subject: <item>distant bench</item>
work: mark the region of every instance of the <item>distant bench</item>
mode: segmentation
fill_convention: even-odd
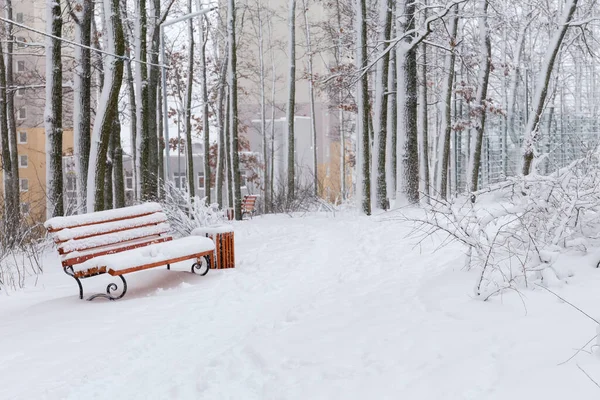
[[[243,198],[241,206],[242,216],[242,220],[244,215],[250,215],[250,218],[252,218],[256,210],[255,207],[256,201],[258,197],[258,195],[244,195]]]
[[[175,239],[169,234],[170,227],[160,205],[156,203],[146,203],[141,205],[72,216],[51,218],[43,224],[54,237],[65,273],[76,279],[79,288],[79,297],[83,299],[82,279],[106,273],[120,278],[123,284],[122,293],[116,297],[112,293],[118,289],[117,284],[112,283],[107,286],[106,293],[96,294],[86,300],[92,300],[98,297],[114,300],[122,298],[127,290],[127,283],[123,275],[134,272],[165,265],[170,269],[170,264],[187,260],[194,260],[190,271],[203,276],[207,273],[213,261],[215,245],[211,239],[197,236]]]

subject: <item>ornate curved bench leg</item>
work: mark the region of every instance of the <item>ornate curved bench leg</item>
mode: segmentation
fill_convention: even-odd
[[[202,257],[204,260],[201,259],[192,264],[191,271],[193,273],[203,276],[207,274],[210,268],[210,257],[207,255]]]
[[[111,300],[117,300],[122,298],[126,294],[127,290],[127,284],[125,279],[121,274],[117,276],[123,281],[123,286],[122,293],[118,296],[113,296],[111,293],[119,288],[116,283],[111,283],[107,286],[106,290],[106,294],[102,293],[96,294],[91,296],[86,300],[90,301],[95,299],[99,297],[105,298]]]
[[[69,266],[69,267],[64,268],[65,273],[75,279],[78,285],[79,289],[79,295],[80,299],[83,299],[83,291],[82,284],[79,278],[76,277],[74,272],[73,268]]]

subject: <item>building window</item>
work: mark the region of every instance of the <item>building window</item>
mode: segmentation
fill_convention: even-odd
[[[19,155],[19,168],[27,168],[28,166],[28,156],[26,155]]]
[[[21,213],[24,215],[28,215],[30,212],[30,204],[26,202],[22,202],[24,203],[21,203]]]
[[[16,92],[15,91],[17,97],[23,97],[24,93],[24,89],[17,89]]]
[[[186,173],[184,172],[178,173],[180,172],[175,172],[174,175],[174,180],[175,186],[177,189],[181,189],[186,190],[187,188],[186,177]]]
[[[26,144],[27,142],[28,136],[26,131],[19,131],[18,134],[18,143],[21,144]]]
[[[246,171],[240,171],[240,187],[246,187]]]
[[[28,179],[24,178],[21,178],[20,181],[20,191],[23,192],[27,192],[29,189]]]
[[[23,120],[27,118],[27,111],[25,107],[21,107],[18,111],[17,115],[18,119]]]
[[[23,13],[16,13],[16,22],[19,23],[23,23],[24,19],[23,17]]]
[[[25,61],[21,60],[19,61],[17,61],[17,72],[25,72]]]
[[[133,191],[133,172],[131,171],[125,171],[125,190],[129,191]]]
[[[16,37],[16,46],[19,48],[25,47],[26,45],[26,38],[24,37]]]
[[[70,193],[76,192],[77,186],[77,182],[76,175],[72,173],[69,173],[66,178],[66,190],[69,194]]]
[[[205,180],[204,177],[204,172],[199,172],[198,175],[198,188],[200,189],[204,189]]]

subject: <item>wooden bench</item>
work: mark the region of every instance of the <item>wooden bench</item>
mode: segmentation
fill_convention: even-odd
[[[127,290],[127,283],[123,275],[129,273],[165,265],[170,269],[170,264],[187,260],[194,260],[190,271],[204,276],[208,271],[214,258],[214,242],[208,238],[192,236],[174,240],[169,233],[171,229],[160,205],[156,203],[146,203],[141,205],[66,217],[55,217],[45,222],[45,226],[57,245],[64,272],[75,279],[79,287],[79,295],[83,300],[83,290],[81,279],[107,273],[120,278],[123,284],[122,293],[115,297],[112,293],[118,289],[117,284],[111,282],[106,289],[106,294],[102,293],[91,296],[88,300],[102,297],[112,300],[123,298]]]
[[[242,216],[242,220],[244,215],[250,215],[250,218],[252,218],[256,210],[255,208],[255,204],[258,197],[258,195],[245,195],[243,198],[241,206]]]

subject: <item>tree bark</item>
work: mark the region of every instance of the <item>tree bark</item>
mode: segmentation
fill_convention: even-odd
[[[44,115],[46,139],[46,179],[47,201],[46,213],[48,218],[64,215],[62,164],[62,141],[63,137],[62,114],[62,71],[61,40],[48,37],[46,41],[46,105]],[[62,36],[62,22],[61,7],[59,2],[48,0],[46,21],[47,25],[47,32],[57,38]]]
[[[3,223],[6,228],[7,238],[14,239],[18,226],[18,218],[20,204],[19,199],[20,194],[18,189],[15,196],[13,185],[13,181],[15,178],[14,170],[19,166],[14,164],[11,159],[10,148],[10,135],[7,117],[7,93],[6,70],[4,60],[4,50],[0,42],[0,144],[2,161],[4,192]],[[7,245],[12,244],[10,240]]]
[[[228,61],[226,57],[223,61],[220,73],[218,100],[217,98],[218,108],[219,137],[216,182],[216,192],[217,202],[221,208],[225,208],[225,203],[223,199],[223,192],[225,188],[226,180],[225,172],[226,168],[226,148],[228,147],[226,144],[226,128],[227,122],[226,109],[228,105],[226,93],[226,75]]]
[[[87,185],[88,191],[87,204],[88,212],[104,210],[104,183],[106,172],[107,151],[114,121],[118,118],[118,103],[123,74],[123,59],[113,56],[105,56],[105,77],[98,109],[93,129],[90,153],[90,165],[94,165],[94,169],[89,169]],[[119,11],[119,0],[107,0],[104,4],[107,30],[106,51],[122,57],[125,50],[124,34]]]
[[[447,75],[443,85],[443,92],[445,99],[443,106],[444,110],[442,117],[441,127],[443,130],[439,139],[438,152],[438,170],[437,174],[438,190],[440,196],[443,200],[448,198],[448,175],[450,155],[451,133],[452,122],[451,118],[452,100],[452,95],[454,84],[454,69],[456,54],[454,51],[457,41],[458,21],[458,5],[456,5],[451,12],[450,17],[450,47],[453,51],[446,56],[446,65]]]
[[[289,48],[288,52],[289,58],[288,93],[287,112],[287,137],[288,143],[287,166],[287,194],[288,202],[291,202],[295,196],[295,141],[294,122],[295,114],[295,80],[296,60],[295,49],[296,45],[295,30],[295,16],[296,0],[289,0],[289,16],[288,20],[289,30]]]
[[[269,204],[268,200],[269,196],[270,181],[269,172],[268,145],[266,127],[266,104],[265,81],[264,48],[263,19],[261,2],[257,2],[257,11],[258,27],[257,31],[259,52],[258,56],[259,66],[260,92],[260,106],[261,124],[260,128],[262,139],[263,161],[263,199],[264,213],[268,212]]]
[[[185,122],[186,150],[188,190],[190,198],[194,198],[195,194],[195,184],[196,182],[194,170],[193,156],[192,133],[192,124],[191,120],[192,108],[192,95],[194,79],[193,80],[194,68],[194,38],[193,19],[188,19],[188,64],[187,79],[185,99],[185,116],[184,114]],[[188,13],[192,13],[192,0],[188,0]]]
[[[388,111],[388,101],[389,89],[388,85],[389,73],[390,53],[388,52],[378,61],[377,76],[378,80],[376,90],[376,114],[375,131],[377,148],[375,150],[375,162],[372,167],[377,170],[376,179],[376,203],[379,208],[384,210],[388,208],[386,170],[387,161],[386,158],[388,125],[387,127]],[[387,0],[382,3],[383,10],[381,11],[383,23],[383,30],[380,40],[384,45],[390,40],[392,20],[392,9],[393,5],[391,0]]]
[[[479,77],[478,80],[478,88],[475,102],[478,120],[474,128],[475,134],[475,138],[472,142],[470,169],[469,189],[472,193],[478,190],[478,180],[481,163],[481,157],[484,131],[487,112],[487,106],[486,102],[490,70],[491,66],[491,43],[487,17],[488,13],[489,0],[482,0],[480,23],[481,57]]]
[[[77,46],[74,48],[76,64],[74,78],[73,121],[73,134],[75,157],[75,167],[77,183],[77,205],[79,210],[85,210],[87,195],[87,176],[89,165],[89,157],[91,136],[90,132],[91,122],[91,57],[90,50],[82,47]],[[80,0],[75,6],[71,13],[75,21],[75,41],[85,46],[91,46],[91,33],[93,10],[93,0]]]
[[[229,56],[229,75],[231,119],[231,136],[232,140],[231,147],[232,166],[234,193],[234,210],[236,220],[242,220],[241,205],[242,199],[241,199],[239,150],[238,129],[238,108],[237,68],[236,22],[236,15],[235,0],[228,0],[228,20]]]
[[[303,0],[303,13],[305,29],[305,34],[307,50],[307,59],[309,79],[309,94],[310,104],[311,126],[311,133],[313,152],[313,176],[314,196],[317,197],[319,189],[318,180],[318,163],[316,119],[314,86],[313,61],[313,53],[312,49],[310,28],[307,15],[308,7],[307,0]]]
[[[157,102],[158,88],[160,81],[160,71],[158,67],[159,61],[160,39],[160,29],[159,22],[161,18],[160,9],[160,0],[153,0],[153,21],[150,51],[149,52],[150,65],[148,65],[147,106],[147,141],[148,163],[145,165],[146,199],[150,200],[154,200],[158,199],[158,154],[157,113]]]
[[[200,69],[202,93],[202,121],[203,125],[202,129],[204,141],[204,194],[207,204],[211,204],[211,188],[212,174],[210,164],[210,148],[209,115],[209,108],[206,60],[206,53],[207,35],[205,35],[205,31],[204,16],[200,16],[199,19],[200,45]],[[200,1],[198,1],[198,9],[200,9]]]
[[[358,184],[361,187],[360,194],[357,198],[360,203],[360,208],[364,214],[371,215],[371,188],[370,165],[370,144],[369,119],[368,75],[364,69],[367,67],[367,51],[366,0],[357,0],[357,32],[358,36],[357,45],[357,69],[361,72],[361,76],[357,84],[357,102],[358,106],[357,125],[358,141],[359,145],[357,154],[361,163],[356,164],[360,171]]]
[[[139,152],[136,168],[139,174],[138,182],[139,186],[140,199],[144,201],[151,199],[150,188],[152,177],[150,168],[146,168],[150,161],[150,149],[148,103],[148,76],[146,64],[142,64],[147,61],[147,17],[146,0],[137,0],[136,13],[139,19],[136,24],[135,37],[136,37],[135,52],[136,59],[142,62],[135,65],[135,81],[137,116],[137,126],[136,143],[131,145],[138,146]]]
[[[20,208],[20,194],[18,161],[17,132],[17,127],[15,117],[15,109],[14,100],[16,89],[14,84],[13,63],[13,45],[14,37],[12,24],[7,24],[7,40],[6,69],[7,105],[7,117],[9,133],[9,140],[11,164],[13,167],[11,183],[13,200],[16,206],[14,215],[10,218],[14,218],[15,228],[20,222],[21,217]],[[5,0],[6,14],[7,18],[13,21],[12,0]]]

